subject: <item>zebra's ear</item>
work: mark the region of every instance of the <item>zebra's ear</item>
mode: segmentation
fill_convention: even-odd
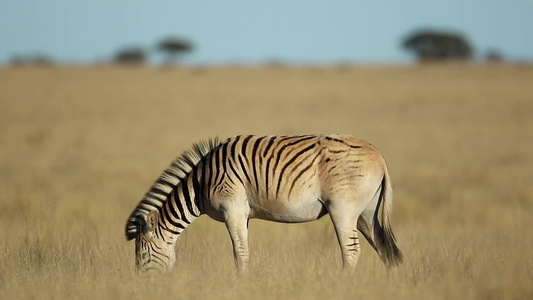
[[[156,227],[158,222],[158,215],[157,211],[150,211],[147,216],[146,219],[147,230],[149,231],[153,231]]]

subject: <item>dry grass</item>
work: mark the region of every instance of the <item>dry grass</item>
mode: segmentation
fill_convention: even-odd
[[[146,295],[185,299],[381,299],[528,299],[533,297],[533,237],[532,233],[533,189],[531,182],[533,166],[533,68],[505,66],[467,66],[456,65],[394,68],[290,69],[168,69],[164,70],[99,68],[91,69],[0,69],[0,293],[2,299],[121,298],[146,299]],[[395,190],[394,226],[406,263],[388,272],[368,244],[363,244],[363,253],[355,276],[340,275],[340,254],[329,218],[306,224],[289,225],[252,221],[250,234],[251,270],[243,279],[235,275],[229,238],[224,225],[203,217],[189,227],[181,240],[176,268],[167,278],[140,278],[134,275],[133,244],[125,242],[123,228],[127,216],[166,165],[193,142],[217,135],[222,138],[245,133],[266,134],[323,133],[347,133],[369,140],[387,157]]]

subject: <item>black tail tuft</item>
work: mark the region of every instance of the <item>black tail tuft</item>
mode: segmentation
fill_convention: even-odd
[[[381,236],[383,237],[380,243],[382,245],[381,250],[381,257],[384,263],[389,267],[394,267],[403,262],[403,255],[400,250],[396,244],[396,240],[392,231],[393,230],[383,230]]]

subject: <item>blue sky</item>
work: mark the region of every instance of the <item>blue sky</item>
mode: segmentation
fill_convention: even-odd
[[[85,1],[58,0],[36,1],[22,0],[12,1],[0,0],[0,64],[7,63],[13,55],[28,55],[43,53],[58,61],[73,63],[88,63],[98,60],[109,60],[118,49],[128,46],[151,47],[162,38],[168,36],[180,36],[190,39],[196,46],[195,51],[184,58],[188,64],[259,63],[274,60],[300,64],[305,63],[325,64],[343,62],[366,63],[400,63],[409,61],[411,56],[400,48],[401,39],[414,29],[424,27],[461,31],[472,43],[478,56],[483,56],[488,49],[498,49],[507,58],[515,60],[533,60],[533,0],[445,0],[337,1],[292,1],[288,0],[252,1],[239,0],[229,1],[138,1],[99,0]]]

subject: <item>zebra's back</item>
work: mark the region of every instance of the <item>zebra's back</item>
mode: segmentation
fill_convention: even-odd
[[[209,170],[212,184],[207,198],[211,207],[215,211],[224,210],[226,205],[234,205],[238,199],[246,199],[245,204],[249,206],[248,217],[285,222],[303,222],[317,219],[326,213],[325,203],[341,197],[346,193],[357,193],[361,188],[377,190],[384,171],[382,158],[378,151],[368,143],[350,136],[336,135],[303,135],[301,136],[238,136],[224,141],[212,155]],[[369,180],[377,182],[368,187]]]

